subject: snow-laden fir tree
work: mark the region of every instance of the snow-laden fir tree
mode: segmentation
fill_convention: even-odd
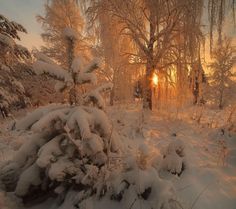
[[[20,60],[20,61],[25,60],[30,58],[30,54],[28,50],[24,47],[18,44],[16,44],[15,40],[20,40],[19,34],[17,33],[22,32],[26,33],[25,28],[21,25],[13,21],[8,20],[7,18],[0,14],[0,72],[0,107],[3,118],[7,116],[7,109],[12,106],[16,105],[18,103],[24,104],[25,96],[25,90],[22,84],[13,76],[14,72],[12,65]]]
[[[235,72],[233,70],[233,66],[235,65],[236,61],[236,50],[234,46],[233,48],[232,42],[229,38],[225,38],[221,43],[216,46],[212,53],[213,62],[208,66],[212,69],[212,73],[210,77],[211,79],[211,86],[213,89],[212,91],[214,100],[215,100],[219,108],[222,109],[224,106],[226,101],[232,100],[232,98],[235,98],[235,88],[236,84],[233,78],[236,76]]]
[[[30,57],[29,51],[24,47],[18,44],[16,44],[15,39],[20,40],[19,34],[18,33],[20,32],[27,33],[26,29],[21,25],[13,21],[8,20],[7,18],[0,14],[0,40],[1,52],[0,56],[1,62],[5,63],[6,64],[12,59],[16,58],[20,58],[24,59]]]
[[[85,208],[87,204],[99,204],[104,200],[113,203],[119,201],[122,207],[140,208],[140,200],[148,208],[158,209],[179,208],[179,203],[175,198],[174,189],[169,182],[160,178],[157,169],[153,166],[147,146],[140,146],[138,150],[127,146],[116,131],[104,111],[105,103],[100,93],[111,89],[112,85],[107,83],[80,96],[80,105],[72,104],[53,104],[37,109],[15,123],[13,129],[17,131],[30,132],[28,139],[21,147],[12,160],[6,163],[1,167],[0,178],[3,189],[14,194],[22,199],[24,204],[31,204],[35,202],[43,201],[49,197],[53,197],[52,209]],[[79,58],[75,58],[72,63],[72,71],[66,71],[57,65],[45,55],[39,53],[35,56],[39,59],[33,65],[34,70],[40,74],[46,73],[62,81],[60,88],[70,88],[76,85],[96,82],[96,76],[94,72],[99,66],[96,59],[83,68]],[[181,158],[177,161],[167,157],[169,162],[163,162],[161,169],[167,170],[178,173],[181,169]],[[169,153],[174,156],[177,149],[173,149]]]

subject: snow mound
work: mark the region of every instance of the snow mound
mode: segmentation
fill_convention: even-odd
[[[169,143],[164,153],[163,159],[161,165],[161,169],[165,170],[173,174],[181,175],[184,169],[184,155],[185,157],[184,150],[184,145],[182,141],[177,139],[176,139]]]

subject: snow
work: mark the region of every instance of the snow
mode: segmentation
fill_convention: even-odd
[[[14,106],[14,104],[21,102],[21,103],[27,99],[25,95],[26,92],[24,87],[22,84],[14,74],[13,75],[14,72],[12,68],[8,67],[5,65],[0,63],[0,68],[1,72],[0,77],[0,106],[7,108],[10,106]]]
[[[41,118],[40,119],[40,120],[35,123],[34,124],[31,128],[31,130],[35,131],[40,132],[48,128],[49,129],[57,119],[63,122],[64,122],[66,118],[66,114],[70,111],[69,110],[68,108],[64,108],[62,109],[61,109],[49,112],[49,113]]]
[[[94,163],[95,164],[100,166],[105,164],[106,163],[108,159],[106,154],[104,152],[100,151],[101,152],[98,152],[92,156],[91,157],[91,158]]]
[[[150,208],[159,209],[169,204],[168,199],[171,198],[173,202],[181,202],[183,208],[206,209],[231,209],[235,207],[236,203],[235,188],[236,158],[236,144],[235,140],[236,134],[226,132],[222,134],[221,127],[225,127],[220,117],[216,117],[210,110],[204,110],[205,114],[200,123],[192,119],[193,113],[193,109],[186,109],[182,112],[179,112],[178,118],[171,118],[168,120],[158,112],[151,114],[145,113],[141,127],[139,121],[142,113],[138,106],[134,105],[125,106],[108,107],[107,111],[113,121],[105,120],[101,110],[85,107],[80,107],[85,113],[91,116],[89,119],[89,126],[95,126],[102,122],[101,132],[109,138],[110,132],[112,128],[117,131],[125,142],[125,149],[129,150],[129,156],[122,156],[119,160],[125,161],[124,169],[130,172],[124,172],[118,179],[117,177],[119,168],[113,168],[114,179],[110,176],[106,181],[107,186],[117,194],[124,192],[124,198],[119,202],[113,201],[105,197],[101,199],[97,197],[92,197],[81,202],[80,207],[90,206],[97,209],[108,208],[117,209],[128,208],[133,204],[133,208]],[[75,165],[82,165],[83,163],[78,161],[77,164],[73,164],[66,158],[60,156],[59,152],[51,150],[43,154],[43,148],[40,155],[50,160],[50,164],[49,175],[51,179],[62,181],[65,177],[65,173],[76,173],[75,177],[79,182],[83,182],[89,184],[96,178],[97,183],[96,187],[101,189],[100,176],[96,166],[85,167],[89,171],[86,176],[75,169]],[[83,141],[91,154],[97,156],[102,155],[102,143],[105,143],[95,134],[91,133],[89,137]],[[71,202],[77,203],[85,194],[78,195],[78,192],[72,191],[67,194],[66,200],[60,208],[62,209],[73,208]],[[38,185],[40,181],[37,177],[37,171],[30,168],[28,172],[35,172],[35,179],[26,182],[27,172],[22,182],[23,186],[18,195],[24,194],[30,184]],[[180,172],[180,166],[183,160],[186,166],[180,176],[174,175],[162,169],[163,163],[167,166],[167,170]],[[37,206],[37,209],[48,208],[58,208],[54,205],[55,199],[50,199],[43,204]],[[152,185],[152,191],[147,200],[142,200],[136,197]],[[214,115],[214,123],[221,124],[210,128],[205,121],[210,121]],[[125,183],[121,180],[125,178],[134,183],[127,189]],[[10,140],[16,140],[20,135],[12,135]],[[74,116],[77,110],[76,107],[69,115]],[[18,158],[21,163],[26,160]],[[110,131],[103,133],[103,129]],[[225,152],[227,157],[222,157]],[[221,111],[218,115],[224,115]],[[92,136],[97,137],[91,140]],[[57,154],[54,156],[49,153]],[[48,146],[52,148],[56,146]]]
[[[8,91],[1,87],[0,88],[0,94],[3,99],[4,100],[0,102],[0,105],[7,107],[8,107],[8,105],[15,101],[16,98],[9,93]]]
[[[37,154],[38,149],[43,145],[45,144],[47,140],[45,139],[43,134],[40,133],[38,134],[31,135],[31,139],[29,139],[21,146],[19,150],[14,157],[13,156],[12,162],[17,164],[17,166],[21,167],[26,166],[31,164],[35,154]]]
[[[21,93],[25,93],[25,89],[21,82],[20,82],[16,80],[14,80],[12,78],[12,83],[15,87],[16,85],[17,91],[19,91]]]
[[[183,160],[175,153],[177,152],[173,152],[171,153],[170,153],[166,156],[162,162],[162,169],[169,171],[174,174],[176,173],[180,174],[182,169]]]
[[[81,84],[89,82],[89,83],[96,84],[97,82],[97,78],[96,74],[93,73],[94,70],[98,68],[100,64],[100,60],[96,58],[91,61],[87,66],[84,66],[84,64],[82,58],[78,57],[74,59],[72,63],[72,70],[77,73],[77,79],[76,77],[77,84]]]
[[[113,88],[113,84],[111,82],[107,82],[109,83],[106,83],[98,87],[96,90],[101,93],[102,92],[110,90]]]
[[[16,44],[14,50],[15,48],[15,53],[18,58],[28,59],[31,58],[31,55],[27,48],[19,44]]]
[[[81,183],[85,185],[89,185],[93,183],[97,178],[98,174],[98,170],[97,166],[90,165],[86,165],[85,167],[87,171],[87,173],[83,178],[81,181]]]
[[[15,43],[13,39],[8,36],[1,33],[0,34],[0,42],[1,44],[6,46],[10,48],[10,49],[14,49]]]
[[[100,86],[93,90],[92,90],[84,95],[84,100],[85,104],[87,104],[91,102],[99,108],[102,109],[106,108],[105,107],[105,102],[101,94],[103,92],[111,90],[113,88],[113,84],[109,82],[110,83],[106,83]]]
[[[54,65],[55,63],[47,56],[43,53],[36,51],[34,54],[35,58],[40,61],[45,62],[49,64],[50,64]]]
[[[93,125],[93,127],[97,127],[98,128],[101,135],[106,137],[110,136],[112,129],[111,123],[110,122],[108,118],[104,112],[105,111],[100,110],[96,108],[92,108],[84,107],[84,110],[91,114],[92,116],[91,120]]]
[[[32,165],[26,170],[22,173],[18,182],[16,188],[15,192],[17,196],[24,196],[28,191],[31,185],[37,186],[41,184],[42,181],[40,177],[40,169],[35,163]]]
[[[25,117],[17,121],[15,125],[15,129],[18,130],[22,130],[29,129],[32,125],[33,124],[41,118],[41,117],[45,115],[52,110],[54,110],[62,108],[67,106],[69,105],[61,105],[55,104],[51,104],[46,106],[35,110],[31,113],[27,113],[29,114]]]
[[[97,82],[97,78],[95,74],[93,73],[79,73],[77,76],[77,84],[89,83],[96,84]]]
[[[78,73],[82,71],[83,67],[83,65],[84,65],[81,57],[78,57],[74,58],[74,59],[72,63],[72,67],[71,65],[72,70],[74,73]]]
[[[94,71],[95,69],[99,68],[101,64],[101,60],[98,58],[94,58],[88,65],[84,67],[83,72],[84,73],[90,73]]]
[[[73,113],[69,118],[65,126],[69,128],[69,130],[74,130],[76,126],[75,125],[75,124],[79,127],[80,133],[81,138],[84,139],[90,138],[91,134],[90,128],[91,120],[92,120],[90,115],[81,108],[76,108],[76,109]]]
[[[102,138],[95,134],[91,134],[91,137],[86,140],[83,141],[83,147],[84,147],[83,149],[86,154],[90,156],[90,155],[94,155],[98,153],[98,152],[102,152],[103,150],[104,144]]]
[[[45,73],[50,75],[53,76],[54,76],[60,80],[62,80],[66,82],[73,82],[71,76],[68,71],[66,71],[57,65],[55,64],[48,63],[43,61],[37,60],[33,65],[33,69],[36,74],[40,75]]]
[[[235,139],[236,135],[231,133],[231,137],[222,135],[219,127],[223,127],[227,120],[229,114],[227,109],[219,112],[215,110],[205,109],[203,115],[201,124],[197,124],[197,122],[191,118],[193,116],[193,112],[197,112],[197,109],[185,109],[179,113],[179,119],[173,118],[167,120],[159,112],[155,112],[150,115],[147,112],[142,125],[141,134],[139,131],[139,125],[138,121],[142,112],[136,105],[121,105],[109,110],[113,120],[116,129],[125,139],[128,147],[139,147],[146,153],[148,147],[151,156],[152,163],[160,170],[161,164],[155,161],[162,159],[167,150],[174,147],[180,150],[184,147],[184,152],[183,152],[186,168],[180,176],[160,172],[161,177],[171,181],[177,193],[178,199],[184,204],[184,208],[205,209],[219,209],[223,208],[230,209],[235,207],[236,203],[235,189],[236,155],[235,149],[236,145]],[[218,163],[220,155],[219,150],[223,151],[218,142],[220,138],[227,143],[228,152],[224,166],[222,160]],[[219,126],[210,128],[205,121],[211,121],[214,116],[214,122]],[[179,159],[178,154],[175,158]],[[130,130],[135,130],[134,132]]]
[[[49,175],[50,179],[59,181],[59,182],[63,181],[67,173],[73,174],[73,172],[72,168],[74,167],[73,163],[66,158],[60,157],[56,162],[51,164],[49,171]]]
[[[37,158],[36,163],[40,168],[44,168],[50,165],[51,161],[56,160],[56,156],[57,157],[61,155],[62,155],[62,151],[60,147],[60,143],[62,140],[63,136],[59,135],[51,140],[47,143],[42,146],[38,152],[38,160]]]
[[[58,83],[57,81],[54,87],[55,91],[58,92],[62,91],[66,86],[66,84],[62,82],[58,81]]]
[[[23,53],[25,53],[27,50],[28,52],[27,48],[19,44],[17,44],[14,46],[18,49],[17,50]]]

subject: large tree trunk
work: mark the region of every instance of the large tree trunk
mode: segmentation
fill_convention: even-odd
[[[202,85],[203,79],[203,74],[204,72],[200,61],[200,57],[198,61],[198,62],[193,64],[193,87],[192,91],[193,95],[193,104],[195,105],[199,103],[200,101],[200,86]]]
[[[152,76],[155,68],[154,61],[154,49],[155,35],[156,27],[155,10],[154,12],[151,8],[149,17],[150,19],[150,25],[149,23],[150,29],[150,34],[148,46],[147,61],[146,67],[145,84],[144,94],[143,103],[143,108],[152,110],[153,109],[152,104]]]
[[[153,70],[151,64],[152,63],[147,62],[146,68],[145,83],[144,89],[143,102],[143,107],[144,109],[148,109],[152,110],[153,109],[152,104],[152,74]]]

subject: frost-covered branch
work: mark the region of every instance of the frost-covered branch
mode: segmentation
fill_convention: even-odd
[[[104,109],[105,105],[105,102],[102,96],[101,97],[101,93],[108,91],[109,91],[113,88],[113,84],[111,83],[106,83],[108,84],[104,84],[100,86],[94,90],[93,90],[89,92],[84,96],[84,100],[85,104],[87,104],[91,102],[92,103],[98,107],[98,108],[103,109]]]
[[[35,73],[40,75],[41,74],[47,74],[60,80],[67,82],[73,82],[71,76],[68,71],[66,71],[57,65],[42,61],[38,60],[33,65],[33,69]]]

